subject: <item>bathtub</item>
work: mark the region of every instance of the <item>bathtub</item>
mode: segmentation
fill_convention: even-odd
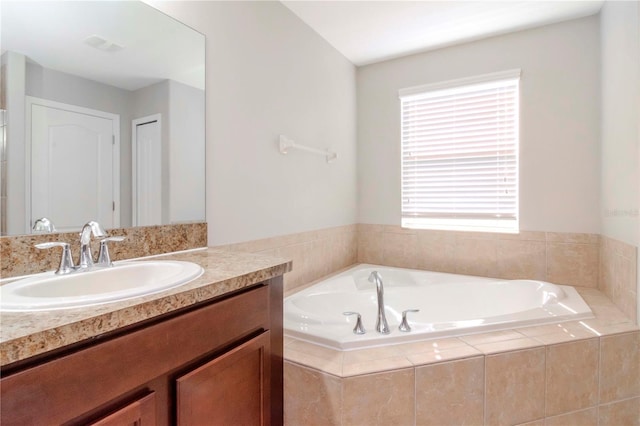
[[[589,307],[573,287],[532,280],[504,280],[361,264],[285,298],[284,307],[284,321],[285,335],[337,349],[347,350],[417,341],[431,338],[463,335],[528,326],[586,319],[594,317]],[[383,278],[386,315],[391,331],[387,336],[376,332],[377,300],[375,285],[367,281],[371,271],[378,271]],[[361,313],[366,333],[359,335],[352,333],[357,317],[343,315],[347,310]],[[421,311],[407,315],[411,331],[403,332],[398,329],[402,318],[402,310],[417,309]]]

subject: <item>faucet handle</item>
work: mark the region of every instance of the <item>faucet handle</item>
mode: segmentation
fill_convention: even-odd
[[[349,311],[347,312],[343,312],[343,315],[348,316],[353,315],[357,315],[356,325],[355,326],[352,333],[361,335],[366,333],[366,331],[362,323],[361,316],[361,314],[357,312],[353,312]]]
[[[56,232],[55,226],[51,220],[45,217],[37,219],[34,223],[32,230],[37,233],[52,233]]]
[[[47,249],[55,247],[62,247],[62,254],[59,266],[55,273],[58,274],[66,274],[70,273],[74,271],[74,265],[70,249],[70,244],[63,242],[48,242],[44,243],[36,244],[35,247],[39,249]]]
[[[126,237],[118,237],[114,236],[112,237],[108,237],[100,240],[100,247],[98,257],[97,266],[109,267],[113,266],[108,249],[107,242],[118,242],[123,241]]]
[[[410,309],[402,312],[402,321],[399,327],[399,330],[403,332],[410,332],[411,328],[407,320],[407,313],[412,312],[419,312],[419,309]]]

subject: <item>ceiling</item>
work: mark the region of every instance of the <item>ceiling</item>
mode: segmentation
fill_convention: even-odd
[[[30,62],[55,70],[75,75],[127,90],[135,90],[168,79],[202,89],[205,83],[204,68],[204,54],[205,40],[203,35],[141,2],[125,1],[12,1],[2,0],[0,4],[1,10],[1,32],[2,52],[9,50],[26,56]],[[106,51],[89,46],[84,40],[93,35],[97,35],[122,47],[122,50]]]
[[[604,1],[518,1],[512,0],[490,1],[293,1],[285,0],[281,2],[354,64],[359,66],[455,44],[596,14],[601,8]]]

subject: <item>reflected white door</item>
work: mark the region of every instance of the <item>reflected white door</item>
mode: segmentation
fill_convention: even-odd
[[[162,159],[160,114],[139,119],[133,121],[133,158],[134,162],[133,173],[133,196],[134,226],[141,226],[160,225],[162,221],[162,174],[161,163]]]
[[[58,231],[62,232],[79,230],[83,224],[90,220],[96,220],[106,228],[119,227],[119,217],[116,213],[117,204],[117,171],[115,130],[119,124],[119,118],[113,114],[103,113],[111,118],[97,116],[82,108],[52,102],[44,101],[44,105],[30,101],[31,132],[31,224],[38,218],[46,217],[53,221]],[[83,110],[88,113],[78,112]]]

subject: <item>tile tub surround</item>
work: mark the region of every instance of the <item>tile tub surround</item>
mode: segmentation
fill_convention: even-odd
[[[462,274],[509,279],[534,279],[552,282],[557,284],[597,288],[599,273],[599,252],[600,236],[596,234],[585,234],[527,231],[516,234],[421,230],[402,228],[398,226],[358,224],[358,262]]]
[[[286,273],[291,270],[291,261],[258,254],[238,253],[208,248],[189,252],[162,256],[160,260],[179,260],[197,263],[205,269],[204,274],[195,280],[181,286],[156,294],[95,306],[54,311],[15,313],[11,312],[0,313],[2,329],[0,340],[0,365],[4,366],[21,360],[72,344],[182,308],[206,301]]]
[[[636,247],[596,234],[522,231],[518,234],[421,230],[408,229],[389,225],[358,224],[358,262],[443,272],[509,279],[535,279],[559,284],[601,289],[629,319],[637,319],[637,266]]]
[[[636,285],[637,269],[637,247],[632,246],[605,236],[601,236],[600,255],[600,270],[599,289],[605,293],[629,318],[637,318],[637,289]]]
[[[284,286],[285,292],[290,292],[310,282],[357,263],[357,225],[347,225],[317,230],[222,246],[216,248],[234,251],[258,253],[291,259],[294,265],[293,271],[284,277]]]
[[[125,241],[110,243],[109,250],[112,260],[123,260],[199,248],[207,246],[207,223],[190,223],[184,224],[110,229],[106,231],[109,236],[125,236]],[[35,244],[53,241],[65,242],[70,243],[74,261],[77,262],[79,249],[79,237],[77,231],[68,233],[40,234],[0,237],[0,278],[7,278],[43,272],[57,269],[61,257],[60,249],[53,249],[41,250],[34,247]],[[98,254],[99,244],[93,240],[92,247],[94,255]]]
[[[344,352],[285,337],[285,423],[290,426],[315,424],[330,425],[398,424],[415,425],[507,424],[556,425],[640,425],[640,330],[606,296],[596,289],[578,289],[597,317],[591,320],[533,327]],[[403,412],[397,411],[400,397]]]

